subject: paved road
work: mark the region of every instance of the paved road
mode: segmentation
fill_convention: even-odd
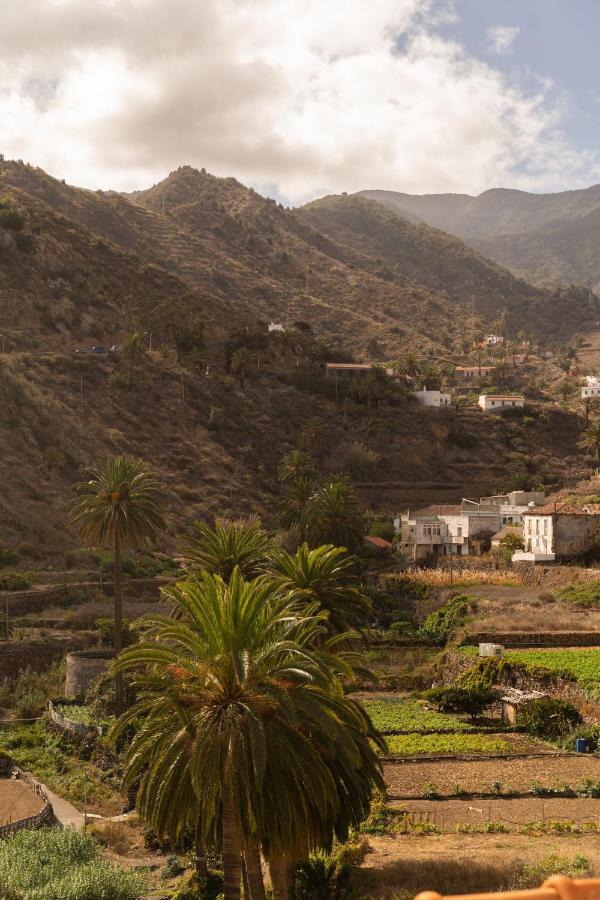
[[[42,784],[42,788],[51,802],[55,818],[63,828],[72,827],[79,831],[83,829],[84,823],[84,814],[66,800],[60,797],[51,790],[46,785]]]

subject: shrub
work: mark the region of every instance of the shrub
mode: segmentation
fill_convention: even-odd
[[[421,625],[418,631],[419,638],[437,644],[444,644],[449,638],[454,630],[466,622],[467,615],[474,604],[470,598],[462,594],[456,594],[448,600],[442,608],[430,614]]]
[[[600,743],[600,725],[581,725],[560,738],[558,741],[559,746],[566,750],[574,750],[576,745],[577,738],[585,738],[587,750],[594,753],[598,750]]]
[[[600,606],[600,581],[591,581],[589,582],[578,582],[562,588],[557,591],[559,597],[581,606],[586,607]]]
[[[0,568],[7,566],[14,565],[18,562],[18,558],[16,554],[6,546],[0,544]]]
[[[7,201],[0,201],[0,228],[2,228],[18,232],[22,230],[24,226],[24,220],[22,215],[15,209],[10,206]]]
[[[11,591],[19,591],[27,589],[31,584],[30,579],[24,574],[16,572],[6,572],[0,575],[0,590]]]
[[[436,704],[440,710],[445,712],[466,713],[474,720],[482,714],[484,710],[498,701],[498,695],[491,688],[483,686],[464,688],[453,686],[434,688],[425,692],[424,696],[430,701]]]
[[[555,740],[570,732],[582,723],[581,715],[575,706],[569,702],[553,698],[542,698],[528,703],[519,718],[528,733],[542,739]]]

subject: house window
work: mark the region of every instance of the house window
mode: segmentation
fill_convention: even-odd
[[[492,400],[491,403],[492,406],[495,406],[496,404],[496,402]]]
[[[514,408],[515,404],[516,406],[515,401],[512,401],[512,405]]]
[[[424,534],[426,537],[430,537],[431,535],[431,526],[424,526]]]
[[[548,531],[548,520],[546,517],[544,520],[544,525],[543,530],[545,535],[547,535]]]
[[[457,526],[457,537],[462,537],[462,526]]]
[[[535,523],[535,531],[536,535],[539,534],[539,527],[540,523],[539,519],[536,518]]]

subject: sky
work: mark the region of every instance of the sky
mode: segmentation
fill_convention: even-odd
[[[6,158],[23,159],[78,187],[131,190],[153,185],[179,166],[189,164],[221,176],[232,176],[289,205],[329,193],[378,188],[416,193],[461,192],[474,194],[499,186],[542,192],[584,187],[600,181],[600,81],[596,61],[600,0],[265,0],[0,0],[0,150]]]

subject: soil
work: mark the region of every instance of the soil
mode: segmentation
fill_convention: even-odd
[[[598,821],[600,814],[600,800],[585,798],[529,798],[479,800],[409,801],[393,803],[392,806],[407,811],[412,822],[424,822],[433,824],[441,831],[456,831],[457,823],[482,826],[487,822],[501,822],[510,830],[515,830],[528,822],[566,821],[581,824]]]
[[[470,630],[478,632],[508,632],[512,631],[536,633],[600,631],[600,609],[583,607],[566,600],[555,599],[551,596],[553,591],[576,580],[583,571],[574,567],[558,567],[547,572],[542,586],[516,586],[486,585],[470,586],[465,590],[478,600],[478,612],[475,620],[470,623]]]
[[[384,773],[390,797],[421,797],[427,785],[435,784],[439,794],[452,794],[458,784],[462,790],[477,793],[494,793],[493,784],[500,781],[505,792],[514,791],[522,792],[531,790],[532,783],[536,781],[550,788],[556,788],[558,783],[576,787],[587,778],[600,781],[600,758],[589,755],[549,756],[544,757],[499,759],[469,761],[451,760],[424,762],[409,762],[384,764]]]
[[[0,826],[14,821],[32,816],[41,811],[43,804],[42,800],[31,790],[25,782],[14,779],[0,779]]]

